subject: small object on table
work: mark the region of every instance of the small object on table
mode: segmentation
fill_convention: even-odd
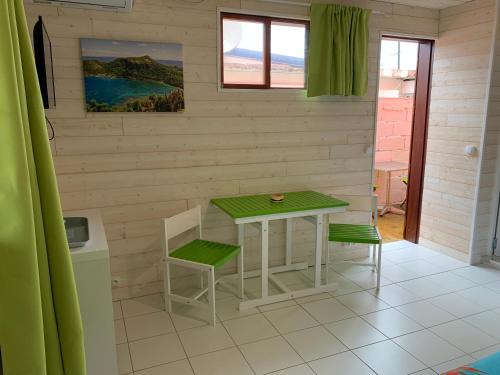
[[[281,202],[283,201],[285,197],[283,193],[276,193],[271,195],[271,201],[274,202]]]

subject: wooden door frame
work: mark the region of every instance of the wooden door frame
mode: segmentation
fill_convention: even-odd
[[[429,40],[419,40],[419,47],[415,93],[415,99],[414,106],[409,165],[409,175],[407,193],[407,203],[405,219],[404,235],[404,239],[414,243],[418,243],[419,238],[425,168],[428,128],[429,110],[431,89],[432,67],[433,50],[434,42]]]
[[[393,35],[388,35],[382,34],[380,42],[384,39],[403,40],[411,40],[419,43],[413,114],[408,175],[407,199],[404,230],[403,238],[409,242],[418,243],[419,237],[422,201],[426,154],[430,96],[432,72],[432,65],[434,45],[433,40],[407,36],[402,37]],[[377,84],[377,107],[378,105],[378,91],[379,87]],[[378,126],[378,118],[376,118],[376,123]]]

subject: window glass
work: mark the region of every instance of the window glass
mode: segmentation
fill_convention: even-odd
[[[414,42],[400,42],[400,70],[412,71],[416,70],[417,66],[418,56],[418,43]]]
[[[271,87],[282,88],[301,88],[305,87],[305,67],[306,45],[306,26],[303,24],[291,23],[272,21],[271,26]]]
[[[265,85],[264,62],[264,24],[261,22],[256,22],[244,20],[227,19],[223,19],[223,79],[225,84],[244,84]]]
[[[404,70],[411,71],[416,70],[416,64],[418,53],[418,43],[393,40],[382,40],[381,49],[381,62],[380,66],[382,70]]]
[[[381,59],[380,66],[382,70],[398,70],[398,41],[388,40],[382,40],[381,49]]]

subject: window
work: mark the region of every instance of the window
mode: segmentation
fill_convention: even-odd
[[[287,88],[305,88],[306,60],[306,53],[309,22],[304,20],[287,19],[231,13],[221,13],[221,87],[226,88],[248,88],[252,89]]]

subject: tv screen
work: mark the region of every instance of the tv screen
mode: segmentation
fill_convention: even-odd
[[[53,108],[56,106],[53,70],[52,52],[50,39],[41,16],[40,15],[34,27],[33,34],[34,51],[36,67],[40,88],[44,106],[45,109]]]

